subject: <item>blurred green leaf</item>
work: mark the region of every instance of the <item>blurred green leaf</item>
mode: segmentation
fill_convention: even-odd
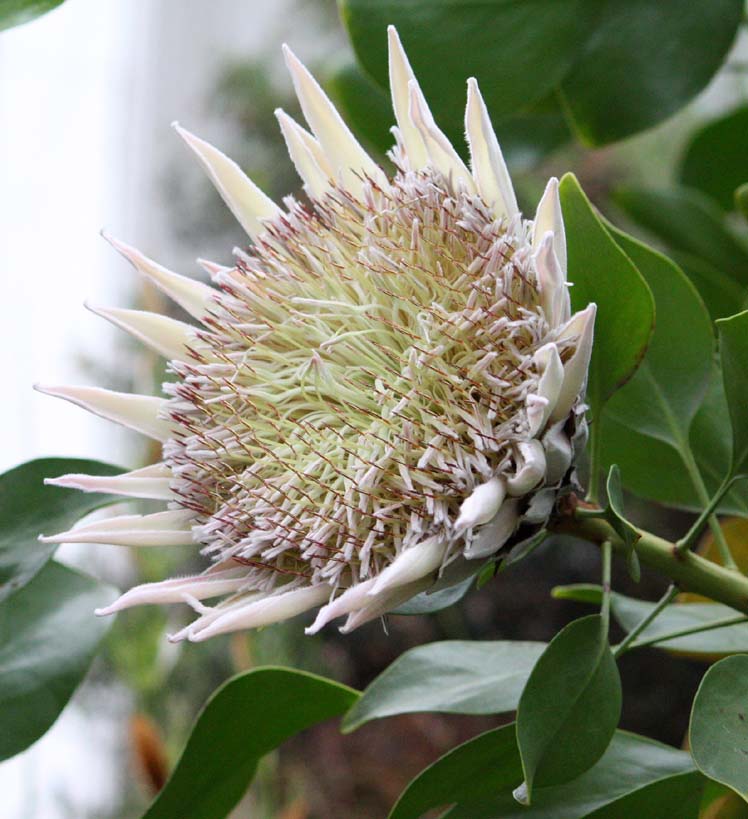
[[[748,310],[736,315],[717,321],[720,356],[722,367],[724,388],[732,427],[732,451],[730,475],[748,475]]]
[[[674,188],[667,190],[652,190],[630,187],[617,189],[614,193],[614,199],[631,217],[675,249],[704,259],[742,284],[748,286],[748,245],[730,229],[725,220],[725,215],[713,201],[699,192],[685,188]]]
[[[748,655],[742,654],[723,659],[709,669],[702,680],[693,702],[689,733],[691,753],[696,764],[702,772],[711,778],[728,786],[748,801]]]
[[[521,755],[528,798],[531,804],[535,788],[561,784],[574,779],[591,767],[605,752],[618,724],[621,708],[621,685],[617,667],[609,646],[602,619],[599,615],[592,615],[572,622],[556,635],[534,666],[521,697],[517,711],[517,740]]]
[[[623,485],[635,494],[660,500],[678,505],[697,506],[703,501],[694,482],[698,480],[698,461],[692,442],[691,428],[713,377],[714,337],[710,318],[695,288],[674,263],[661,254],[610,226],[611,234],[635,264],[654,294],[657,318],[654,332],[642,364],[629,382],[610,399],[603,412],[601,438],[602,461],[607,466],[617,464],[620,469]],[[659,460],[662,451],[667,452],[664,463]],[[724,472],[716,477],[716,484],[721,482]],[[717,451],[708,452],[710,458],[716,457]]]
[[[437,121],[460,151],[463,145],[466,81],[471,75],[477,78],[491,115],[496,121],[519,114],[544,98],[557,86],[580,52],[585,36],[592,28],[600,0],[525,0],[521,3],[502,0],[486,0],[478,3],[465,0],[339,0],[341,14],[362,67],[384,88],[388,88],[386,27],[391,23],[396,26],[416,75]]]
[[[7,29],[30,21],[52,10],[62,4],[63,0],[0,0],[0,30]]]
[[[700,191],[715,200],[724,210],[729,211],[735,207],[734,190],[748,179],[748,106],[744,105],[708,123],[695,132],[687,146],[680,164],[679,177],[682,184]]]
[[[432,711],[467,714],[486,714],[507,712],[515,709],[531,669],[545,648],[545,643],[513,641],[453,641],[449,640],[417,647],[404,653],[369,685],[344,719],[343,730],[349,732],[372,720],[399,714]]]
[[[674,249],[670,249],[669,254],[694,284],[710,314],[713,320],[730,315],[744,307],[748,301],[748,289],[743,285],[702,258]]]
[[[560,193],[568,245],[568,265],[572,306],[574,310],[582,309],[592,302],[598,305],[587,395],[593,419],[598,417],[605,403],[635,372],[643,357],[651,336],[654,320],[654,303],[651,291],[639,272],[614,240],[597,215],[573,174],[566,174],[561,181]]]
[[[309,727],[346,711],[358,697],[358,692],[330,680],[301,671],[276,667],[263,667],[234,677],[218,689],[209,700],[198,717],[181,757],[169,780],[145,814],[145,819],[224,819],[241,798],[248,787],[260,758],[289,738]]]
[[[697,627],[707,626],[739,615],[733,608],[717,603],[671,603],[638,636],[637,641],[653,640],[674,632]],[[675,638],[658,643],[657,647],[706,658],[716,655],[748,651],[748,622]],[[611,596],[611,611],[619,625],[627,632],[633,630],[644,618],[650,614],[657,604],[613,592]],[[602,588],[595,584],[574,584],[554,588],[552,594],[556,598],[598,605],[602,598]]]
[[[395,122],[390,100],[387,94],[354,64],[349,64],[341,68],[328,79],[326,86],[335,103],[344,114],[347,121],[364,141],[375,148],[383,155],[394,145],[394,138],[390,132],[390,128]]]
[[[25,750],[52,726],[86,673],[101,639],[111,624],[111,618],[96,618],[94,608],[107,606],[117,595],[116,590],[53,561],[48,563],[27,585],[0,604],[0,761]]]
[[[447,753],[412,780],[390,813],[389,819],[417,819],[433,808],[453,806],[438,815],[444,819],[602,819],[662,819],[676,816],[680,819],[696,819],[704,778],[695,770],[689,754],[626,732],[617,731],[605,753],[593,767],[577,779],[564,785],[538,789],[534,792],[533,803],[527,807],[517,804],[512,797],[512,788],[522,773],[512,724],[480,735]]]
[[[583,53],[561,83],[561,91],[569,116],[581,138],[589,145],[603,145],[626,137],[655,125],[680,109],[706,86],[723,62],[735,38],[744,10],[744,0],[711,0],[707,3],[695,3],[690,0],[670,0],[666,4],[655,0],[606,0],[600,13],[595,17],[593,33],[587,39]]]
[[[98,508],[122,500],[119,496],[84,493],[76,490],[44,485],[44,478],[79,472],[94,475],[115,475],[123,470],[108,464],[81,459],[43,458],[27,462],[0,475],[0,601],[29,582],[51,557],[57,548],[57,544],[41,544],[37,539],[39,534],[52,534],[69,529],[81,518]]]

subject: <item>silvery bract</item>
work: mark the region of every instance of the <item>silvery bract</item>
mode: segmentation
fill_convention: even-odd
[[[216,634],[266,625],[319,607],[309,633],[344,615],[347,632],[426,590],[465,577],[518,533],[542,525],[570,474],[585,431],[582,402],[591,350],[595,305],[570,316],[564,230],[556,180],[550,180],[532,221],[523,218],[476,80],[469,80],[465,123],[472,164],[469,170],[435,123],[394,29],[390,29],[390,83],[396,121],[392,179],[365,153],[314,79],[287,48],[285,57],[311,134],[279,109],[280,127],[311,204],[285,199],[283,210],[262,193],[228,157],[177,125],[177,131],[195,153],[252,242],[230,268],[204,262],[215,288],[176,275],[119,241],[109,240],[133,265],[196,320],[196,325],[133,309],[96,310],[166,357],[176,380],[163,386],[168,398],[128,395],[91,387],[46,387],[42,389],[163,442],[163,462],[116,477],[69,475],[50,481],[56,485],[165,501],[167,511],[102,519],[44,539],[147,547],[198,544],[211,565],[203,574],[137,586],[100,614],[140,604],[188,602],[200,615],[174,639],[202,640]],[[211,608],[201,601],[223,597]]]

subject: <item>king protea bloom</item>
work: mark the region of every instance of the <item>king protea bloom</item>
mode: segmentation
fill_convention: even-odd
[[[166,511],[110,517],[43,539],[53,543],[77,542],[180,547],[197,544],[210,565],[202,574],[136,586],[99,614],[107,614],[139,604],[188,602],[200,615],[173,638],[202,640],[217,634],[262,626],[319,608],[309,633],[342,616],[344,633],[393,609],[416,594],[464,579],[509,541],[544,524],[558,495],[571,482],[575,457],[586,436],[583,398],[591,350],[595,305],[570,316],[565,235],[556,179],[550,180],[532,221],[521,215],[504,160],[476,81],[469,79],[465,125],[471,160],[468,168],[435,122],[394,29],[389,29],[389,71],[395,118],[392,177],[366,154],[315,80],[288,48],[284,54],[310,132],[279,109],[277,119],[310,204],[286,198],[283,208],[269,199],[221,151],[176,125],[252,242],[236,252],[234,267],[203,262],[215,287],[176,275],[120,241],[108,239],[136,268],[195,319],[196,325],[137,310],[95,310],[167,358],[174,380],[164,385],[165,398],[117,393],[93,387],[44,387],[45,391],[162,442],[163,462],[114,477],[68,475],[49,481],[55,485],[165,501]]]

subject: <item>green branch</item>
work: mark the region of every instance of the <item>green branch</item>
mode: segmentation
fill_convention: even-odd
[[[636,551],[642,563],[667,577],[681,589],[694,592],[731,607],[748,615],[748,577],[706,560],[693,552],[681,552],[676,544],[643,530],[637,530],[641,536],[636,545]],[[607,521],[600,518],[577,517],[575,510],[570,508],[554,523],[553,531],[568,534],[599,544],[609,541],[616,552],[625,555],[626,549],[624,542]]]

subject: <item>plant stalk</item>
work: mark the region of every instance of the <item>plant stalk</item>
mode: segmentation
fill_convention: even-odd
[[[748,614],[748,577],[708,561],[691,551],[680,552],[676,544],[643,530],[637,529],[640,535],[635,549],[642,563],[666,576],[682,590],[695,592],[731,607],[744,614]],[[576,518],[573,501],[552,526],[553,531],[569,534],[601,545],[609,540],[614,551],[625,554],[625,544],[608,522],[599,518]]]

